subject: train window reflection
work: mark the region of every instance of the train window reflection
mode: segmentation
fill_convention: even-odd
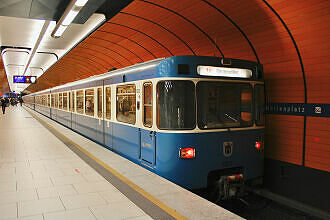
[[[54,108],[55,108],[55,94],[51,94],[51,107]]]
[[[59,97],[57,92],[55,95],[55,108],[58,108],[58,97]]]
[[[264,113],[265,107],[264,108],[265,102],[264,89],[264,85],[256,85],[255,88],[255,102],[256,120],[256,125],[260,126],[265,124],[265,117]]]
[[[103,117],[103,113],[102,109],[103,103],[102,88],[98,88],[97,91],[97,114],[99,118],[102,118]]]
[[[94,116],[94,89],[87,89],[85,92],[85,114],[87,115]]]
[[[147,127],[152,127],[152,83],[150,82],[143,84],[144,91],[143,89],[143,124]]]
[[[252,89],[249,84],[216,82],[210,82],[202,81],[197,84],[197,97],[198,119],[198,126],[202,129],[229,128],[227,127],[246,127],[252,125]]]
[[[62,99],[63,95],[62,93],[59,93],[59,107],[57,108],[62,109],[63,107],[63,97]]]
[[[110,120],[111,118],[111,89],[110,87],[106,87],[106,118]]]
[[[171,81],[160,81],[157,85],[157,124],[158,128],[163,129],[195,129],[195,86],[192,81],[176,80]]]
[[[72,91],[71,94],[72,99],[71,97],[71,103],[72,103],[70,111],[73,112],[75,112],[75,91]]]
[[[69,110],[67,108],[68,106],[67,105],[68,101],[67,92],[64,92],[63,95],[63,109],[65,110]]]
[[[122,86],[118,86],[117,89],[117,113],[116,111],[117,119],[118,121],[125,122],[131,124],[135,124],[136,118],[136,104],[135,106],[136,100],[136,90],[135,85],[126,85]]]
[[[83,114],[84,112],[84,94],[82,90],[78,91],[77,90],[76,99],[76,103],[77,113]]]

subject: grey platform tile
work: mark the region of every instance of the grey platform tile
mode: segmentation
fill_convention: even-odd
[[[44,215],[45,219],[46,220],[95,220],[96,218],[88,208],[84,208],[82,209],[68,210],[64,212],[47,213]]]
[[[98,220],[110,220],[108,219],[115,220],[133,218],[134,218],[142,216],[146,216],[146,214],[132,202],[128,201],[129,202],[123,202],[111,204],[104,206],[99,206],[91,207],[92,211]]]
[[[4,192],[0,193],[0,205],[12,203],[24,201],[38,200],[38,198],[37,194],[35,190],[24,190],[22,191],[8,192]]]
[[[85,193],[96,192],[111,191],[115,191],[117,190],[115,187],[105,180],[103,181],[91,182],[85,183],[81,183],[73,184],[74,188],[76,189],[79,194]]]
[[[61,200],[62,200],[64,205],[67,210],[69,209],[73,209],[82,208],[93,206],[104,205],[108,203],[98,194],[96,193],[89,193],[87,194],[74,195],[66,196],[61,196]]]
[[[62,186],[47,187],[43,188],[39,188],[37,189],[37,193],[40,199],[47,198],[51,198],[55,197],[56,198],[60,196],[75,195],[77,194],[77,192],[72,185],[60,185]]]
[[[64,185],[78,183],[82,183],[87,181],[79,174],[77,175],[63,176],[51,177],[51,179],[55,186],[60,185]]]
[[[16,203],[14,203],[12,204],[0,205],[0,219],[3,220],[1,219],[16,218],[17,216],[17,207]]]
[[[30,216],[18,218],[14,218],[6,219],[7,220],[44,220],[43,216],[41,215],[33,215],[35,216]]]
[[[7,182],[1,182],[0,185],[0,192],[11,192],[16,191],[16,181],[9,181]]]
[[[63,211],[65,210],[61,201],[59,198],[48,198],[46,199],[42,199],[34,201],[20,202],[18,204],[18,216],[20,217],[29,216],[50,212]]]
[[[83,178],[88,182],[93,182],[105,180],[104,177],[103,177],[97,173],[95,171],[94,173],[82,174]]]
[[[18,190],[31,189],[43,187],[49,187],[53,186],[52,182],[51,182],[50,178],[46,178],[42,179],[34,179],[31,181],[21,180],[17,180],[17,188]]]

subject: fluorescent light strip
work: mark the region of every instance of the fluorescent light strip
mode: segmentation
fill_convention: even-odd
[[[80,12],[76,10],[73,10],[71,9],[64,19],[61,25],[67,26],[70,25],[70,24],[78,14]]]
[[[77,0],[75,4],[75,5],[79,7],[83,7],[87,2],[89,0]]]
[[[68,26],[66,26],[60,25],[56,31],[53,35],[55,36],[53,37],[60,37],[64,32]]]
[[[65,26],[69,26],[73,21],[75,18],[79,13],[83,6],[86,4],[88,0],[71,0],[71,1],[64,12],[56,26],[51,35],[51,36],[55,38],[59,38],[64,32],[66,28]]]

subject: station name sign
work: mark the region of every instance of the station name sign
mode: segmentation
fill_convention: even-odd
[[[232,68],[224,67],[205,66],[198,66],[197,68],[197,72],[199,75],[208,76],[213,76],[230,77],[247,78],[251,78],[252,76],[252,71],[249,69]]]
[[[16,83],[26,83],[35,84],[36,82],[37,77],[35,76],[26,76],[14,75],[13,78],[13,82]]]

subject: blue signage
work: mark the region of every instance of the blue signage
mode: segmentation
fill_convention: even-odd
[[[330,104],[305,103],[267,103],[266,106],[266,113],[269,114],[277,114],[288,115],[305,116],[326,117],[330,117]]]
[[[14,75],[13,78],[13,82],[16,83],[32,83],[32,84],[36,83],[36,78],[38,77],[34,76],[24,76]]]

